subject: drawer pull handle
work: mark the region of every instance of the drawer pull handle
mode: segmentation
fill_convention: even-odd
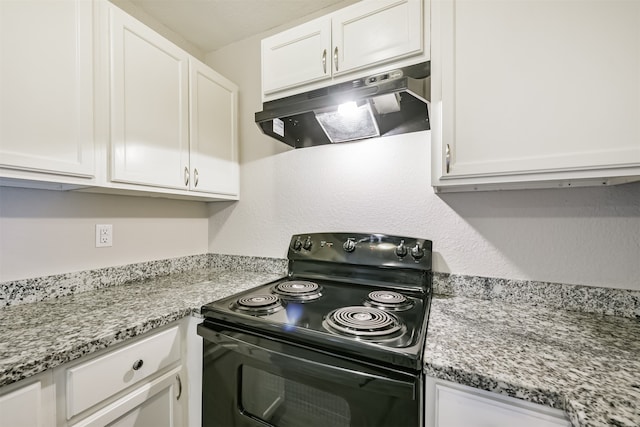
[[[140,359],[136,361],[135,361],[132,367],[133,370],[136,371],[140,369],[143,365],[143,361],[144,360]]]
[[[451,155],[450,145],[448,144],[446,144],[445,164],[445,169],[447,174],[450,173]]]
[[[322,55],[322,60],[323,72],[325,75],[327,71],[326,67],[327,51],[325,48]]]
[[[176,379],[178,383],[178,393],[176,397],[176,400],[179,400],[181,396],[182,392],[182,384],[181,379],[179,374],[176,374]]]

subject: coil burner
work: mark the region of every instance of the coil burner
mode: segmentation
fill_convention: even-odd
[[[312,301],[321,297],[322,295],[322,287],[315,282],[295,280],[293,281],[288,281],[277,284],[273,289],[273,292],[277,294],[283,299],[294,300],[300,302]]]
[[[329,313],[326,317],[323,326],[328,330],[332,332],[353,337],[376,341],[383,341],[396,339],[404,333],[406,328],[395,315],[374,307],[360,306],[350,306],[337,309]]]
[[[261,315],[271,314],[280,310],[283,308],[280,299],[276,295],[266,294],[260,294],[262,295],[257,295],[242,297],[238,298],[231,306],[232,309],[250,314]]]
[[[379,290],[368,293],[368,299],[363,303],[367,306],[379,308],[384,310],[397,311],[402,311],[410,309],[413,305],[413,302],[403,295],[396,292],[385,290]]]

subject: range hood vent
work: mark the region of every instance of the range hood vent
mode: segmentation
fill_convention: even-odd
[[[296,148],[359,140],[369,138],[415,132],[430,129],[428,106],[430,86],[430,61],[412,66],[396,69],[316,90],[264,103],[262,111],[255,114],[255,120],[263,133]]]

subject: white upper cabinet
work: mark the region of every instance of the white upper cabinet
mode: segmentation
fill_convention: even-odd
[[[237,103],[238,89],[236,85],[196,59],[190,58],[189,62],[190,68],[190,164],[191,168],[190,189],[198,191],[237,196],[239,191],[238,140],[238,107]]]
[[[331,54],[331,19],[327,16],[309,22],[305,24],[275,35],[262,41],[262,85],[264,94],[269,94],[285,88],[298,86],[302,84],[310,83],[330,78],[332,65]]]
[[[377,67],[394,65],[401,66],[429,60],[429,3],[422,0],[364,0],[333,13],[282,32],[262,40],[262,88],[264,101],[282,97],[323,86],[328,81],[336,83],[372,72],[382,71]]]
[[[422,29],[422,1],[408,0],[379,0],[375,1],[363,1],[336,12],[332,16],[333,49],[332,54],[334,74],[344,73],[397,59],[406,56],[422,52],[424,45],[424,39]]]
[[[86,178],[94,177],[93,72],[93,5],[92,1],[1,0],[0,5],[0,104],[0,177],[10,176],[17,171],[24,171],[47,174]]]
[[[237,199],[239,190],[237,116],[237,87],[167,39],[106,0],[0,0],[0,104],[0,185],[137,195],[150,195],[208,201]]]
[[[108,185],[113,189],[138,189],[144,191],[178,190],[177,196],[218,197],[222,199],[237,199],[239,190],[237,86],[148,27],[111,4],[108,8],[109,19],[110,75],[110,172]]]
[[[109,7],[111,71],[111,180],[115,181],[180,189],[188,189],[189,167],[188,86],[188,54],[155,32],[116,7]]]
[[[548,187],[611,184],[640,179],[640,1],[543,2],[535,0],[484,1],[444,0],[433,3],[432,68],[432,185],[441,191]]]

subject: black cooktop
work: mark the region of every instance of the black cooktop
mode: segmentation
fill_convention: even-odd
[[[307,301],[296,301],[274,293],[274,287],[288,282],[292,279],[284,278],[206,305],[202,307],[204,318],[241,330],[248,330],[285,341],[323,349],[346,356],[358,357],[413,369],[421,369],[422,354],[430,301],[429,295],[404,291],[388,290],[404,297],[406,306],[399,310],[377,306],[369,297],[370,293],[385,291],[381,286],[356,285],[327,281],[313,281],[323,288],[320,297]],[[238,302],[257,299],[259,305],[265,300],[273,304],[252,309],[239,308]],[[326,323],[332,313],[347,324],[342,331],[338,322],[337,327]]]
[[[421,370],[430,302],[430,242],[384,235],[360,235],[336,233],[293,236],[289,252],[289,276],[202,306],[205,323],[257,334],[358,360],[404,369]],[[397,248],[405,242],[428,250],[428,260],[422,256],[415,259]]]

